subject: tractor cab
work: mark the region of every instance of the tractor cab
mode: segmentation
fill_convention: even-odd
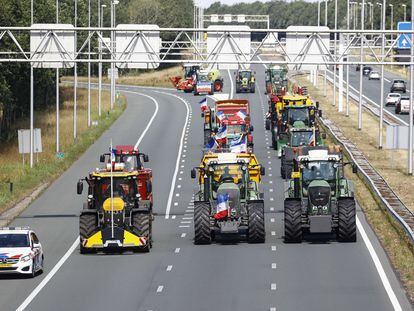
[[[266,93],[272,95],[284,95],[287,90],[288,85],[287,72],[288,72],[286,66],[274,65],[266,69],[265,73]]]
[[[115,163],[123,163],[125,170],[144,170],[143,162],[148,162],[149,158],[147,154],[142,153],[137,149],[133,146],[129,145],[118,145],[113,149],[115,156]],[[111,153],[105,153],[101,155],[100,160],[101,163],[111,163]]]
[[[188,64],[184,64],[183,67],[184,73],[184,77],[187,78],[191,78],[195,77],[197,73],[200,69],[200,65]]]
[[[255,91],[255,77],[252,71],[250,70],[239,70],[235,73],[236,75],[236,93],[247,92],[254,93]]]

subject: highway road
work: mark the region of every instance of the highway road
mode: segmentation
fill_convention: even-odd
[[[381,80],[369,80],[367,76],[363,76],[363,95],[365,100],[370,100],[375,103],[379,106],[381,101]],[[401,76],[393,73],[388,72],[384,70],[384,108],[405,122],[409,122],[409,114],[395,114],[395,107],[391,106],[385,107],[385,99],[390,91],[391,86],[393,79],[401,79]],[[357,94],[359,94],[359,90],[360,72],[356,70],[356,66],[350,66],[349,73],[350,92]],[[404,79],[407,83],[407,95],[409,95],[409,91],[410,85],[408,80]],[[328,76],[333,79],[333,72],[328,70]],[[346,82],[346,70],[344,67],[344,82]],[[380,67],[372,67],[376,70],[380,72]],[[344,90],[345,93],[345,87]]]
[[[267,170],[262,184],[265,194],[266,226],[266,243],[251,245],[244,242],[227,244],[193,245],[193,211],[192,196],[197,186],[195,180],[190,179],[190,169],[198,165],[201,158],[202,138],[202,122],[198,102],[202,98],[169,90],[126,86],[117,88],[127,96],[128,106],[124,114],[83,155],[11,224],[16,226],[29,225],[37,232],[45,251],[45,272],[34,279],[1,277],[0,310],[136,310],[143,311],[244,310],[335,311],[346,310],[412,310],[411,306],[398,279],[377,239],[368,225],[362,212],[358,211],[358,243],[342,244],[332,240],[309,240],[299,245],[283,244],[283,182],[279,175],[280,162],[274,151],[270,149],[270,134],[264,130],[264,114],[267,109],[267,101],[264,94],[264,75],[262,66],[257,66],[257,93],[236,95],[251,100],[256,155]],[[149,254],[97,255],[80,255],[78,247],[78,214],[87,195],[76,196],[76,181],[98,165],[99,154],[108,150],[110,139],[116,144],[138,144],[140,149],[151,157],[147,166],[152,168],[154,173],[154,209],[157,215],[153,225],[154,246]],[[234,93],[233,74],[229,71],[226,75],[224,93]]]

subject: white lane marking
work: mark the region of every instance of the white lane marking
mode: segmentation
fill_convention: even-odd
[[[183,174],[183,171],[180,171],[180,174]]]
[[[270,187],[269,192],[273,192],[273,189],[271,188]]]
[[[277,268],[277,264],[276,263],[272,263],[271,266],[272,269],[276,269]]]
[[[171,219],[172,217],[172,219],[176,219],[176,215],[172,215]]]
[[[272,197],[271,196],[270,201],[274,201],[274,198]]]
[[[274,244],[272,247],[271,245],[271,249],[272,251],[276,251],[277,248]]]
[[[180,189],[181,187],[180,183],[178,186],[177,184],[177,188]]]
[[[174,206],[178,206],[178,202],[174,202]],[[168,218],[167,217],[167,219],[168,219]]]
[[[179,228],[188,228],[191,226],[187,225],[180,225]]]
[[[176,248],[174,252],[177,254],[180,252],[180,248]]]
[[[271,235],[274,236],[276,235],[276,232],[275,231],[271,231]]]
[[[384,80],[390,83],[392,81],[384,77]]]
[[[39,284],[30,294],[16,310],[20,311],[24,310],[50,280],[58,271],[60,268],[70,256],[74,250],[78,247],[79,243],[79,238],[78,236],[72,245],[64,255],[47,275]]]
[[[231,76],[230,69],[227,70],[228,72],[230,83],[230,88],[229,99],[232,98],[233,98],[233,92],[234,88],[233,81],[233,77]]]
[[[273,181],[271,180],[270,179],[269,184],[273,184]]]
[[[191,221],[182,221],[179,223],[184,224],[190,224],[193,222]]]
[[[163,291],[164,287],[165,286],[159,285],[161,286],[158,286],[156,293],[157,291],[157,293],[161,293]]]
[[[194,211],[190,209],[189,209],[188,209],[184,212],[188,212],[189,213]]]
[[[271,283],[271,290],[274,291],[275,291],[277,287],[276,288],[276,283]]]
[[[167,92],[154,91],[157,93],[172,96],[178,99],[184,103],[186,107],[186,117],[181,136],[180,140],[179,151],[177,156],[176,165],[171,185],[168,199],[167,204],[165,219],[168,219],[170,213],[173,194],[176,181],[178,173],[180,160],[182,153],[183,146],[186,126],[189,120],[190,107],[186,101],[180,97],[174,94],[166,93]],[[180,174],[182,174],[182,171],[180,171]]]
[[[186,220],[191,220],[194,218],[192,217],[184,217],[181,219]]]
[[[178,193],[176,193],[176,197],[179,197],[181,195]]]
[[[273,212],[274,211],[274,207],[270,207],[270,211]]]
[[[268,176],[271,177],[272,177],[272,173],[269,173]]]
[[[275,222],[275,218],[271,218],[270,220],[273,224]]]
[[[181,238],[185,238],[186,237],[186,233],[182,233],[181,236]]]
[[[46,276],[35,288],[27,297],[23,302],[16,310],[19,311],[23,311],[28,306],[44,287],[58,271],[61,267],[75,250],[79,244],[80,239],[79,235],[74,242],[64,255],[60,259],[52,269]],[[141,134],[136,143],[134,147],[137,148],[143,139],[154,120],[157,114],[159,109],[159,105],[157,101],[152,97],[148,95],[130,91],[122,91],[124,92],[131,93],[137,95],[146,97],[150,99],[155,105],[155,110],[144,130]]]
[[[277,307],[270,307],[270,311],[277,311],[276,308]]]
[[[173,266],[172,265],[168,265],[166,269],[167,272],[170,272],[172,270]]]
[[[381,280],[389,298],[394,310],[397,311],[402,311],[401,305],[400,305],[398,300],[391,286],[387,276],[379,259],[377,254],[362,225],[357,215],[356,220],[357,227],[373,261]]]

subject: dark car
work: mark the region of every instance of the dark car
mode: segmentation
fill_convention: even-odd
[[[394,79],[392,82],[390,90],[391,93],[395,92],[399,92],[406,93],[406,82],[404,80],[398,79]]]
[[[363,70],[363,75],[365,76],[369,76],[370,72],[372,71],[372,67],[368,66],[364,66],[362,70]]]

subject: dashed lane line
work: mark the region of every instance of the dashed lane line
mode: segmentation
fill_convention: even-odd
[[[78,246],[79,244],[79,235],[64,255],[60,259],[52,269],[46,276],[34,289],[16,310],[17,311],[24,311],[27,307],[39,293],[48,283],[58,271]],[[137,148],[145,136],[148,130],[152,124],[157,114],[159,109],[159,105],[157,101],[152,97],[148,95],[136,92],[128,91],[122,91],[124,92],[146,97],[150,99],[155,105],[155,110],[147,125],[135,144],[135,148]]]
[[[161,293],[163,291],[164,287],[165,286],[162,285],[158,286],[158,287],[156,291],[157,293]]]

